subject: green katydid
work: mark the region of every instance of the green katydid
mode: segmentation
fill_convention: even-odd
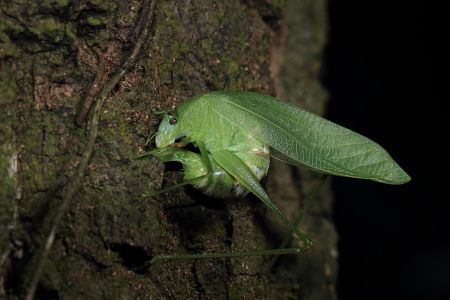
[[[286,163],[325,174],[373,180],[388,184],[405,184],[411,179],[381,146],[366,137],[293,105],[265,95],[249,92],[216,91],[208,93],[192,98],[169,113],[165,113],[155,138],[157,149],[139,156],[153,155],[159,157],[163,162],[174,161],[183,163],[184,177],[185,181],[177,186],[190,184],[211,197],[242,197],[250,191],[265,204],[302,240],[304,247],[296,248],[246,252],[155,256],[151,262],[162,259],[173,259],[294,253],[308,250],[314,243],[307,237],[278,210],[259,182],[268,171],[270,155]],[[188,143],[192,143],[201,150],[197,153],[183,149]]]

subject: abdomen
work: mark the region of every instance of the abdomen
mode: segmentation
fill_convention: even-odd
[[[258,179],[260,181],[267,173],[270,162],[270,154],[268,145],[267,145],[251,136],[240,133],[235,133],[233,137],[232,142],[227,148],[244,162]],[[218,198],[233,198],[245,196],[249,191],[234,178],[223,169],[212,159],[211,155],[209,155],[213,170],[213,174],[207,179],[198,182],[192,185],[197,189],[211,197]],[[192,179],[186,177],[187,180]]]

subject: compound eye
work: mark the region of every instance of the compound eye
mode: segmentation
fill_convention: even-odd
[[[170,117],[169,124],[172,125],[176,125],[178,122],[177,118],[173,117],[171,119]]]

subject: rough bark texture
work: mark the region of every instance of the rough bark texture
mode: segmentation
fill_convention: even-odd
[[[314,250],[298,255],[282,256],[268,274],[265,270],[269,257],[258,257],[164,261],[150,266],[146,263],[155,254],[221,252],[276,248],[288,230],[254,197],[227,201],[209,198],[189,187],[176,190],[151,198],[141,196],[183,180],[174,166],[161,164],[156,158],[133,159],[139,151],[155,145],[144,146],[147,136],[155,131],[161,117],[152,111],[169,109],[200,93],[216,90],[248,90],[276,96],[317,113],[322,113],[326,96],[319,82],[326,28],[325,1],[237,1],[178,1],[159,1],[153,23],[151,35],[135,66],[125,76],[109,96],[103,107],[98,138],[80,190],[73,199],[59,228],[36,292],[37,299],[333,299],[336,279],[336,235],[331,220],[331,198],[326,187],[300,228],[316,242]],[[138,1],[86,1],[45,0],[41,1],[0,1],[0,104],[0,155],[0,297],[19,299],[23,297],[33,276],[35,267],[63,193],[80,161],[91,114],[82,128],[75,122],[83,108],[84,99],[99,91],[92,83],[101,87],[126,59],[139,31],[138,19],[142,3]],[[305,195],[309,195],[317,179],[316,175],[284,165],[273,163],[266,186],[272,198],[289,217],[295,218]]]

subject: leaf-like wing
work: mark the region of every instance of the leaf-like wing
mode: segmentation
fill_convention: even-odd
[[[213,92],[202,95],[209,98],[207,102],[211,109],[233,124],[271,146],[271,155],[287,163],[320,172],[334,175],[368,179],[389,184],[402,184],[408,182],[410,178],[382,147],[368,138],[307,111],[290,104],[265,95],[248,92]]]

